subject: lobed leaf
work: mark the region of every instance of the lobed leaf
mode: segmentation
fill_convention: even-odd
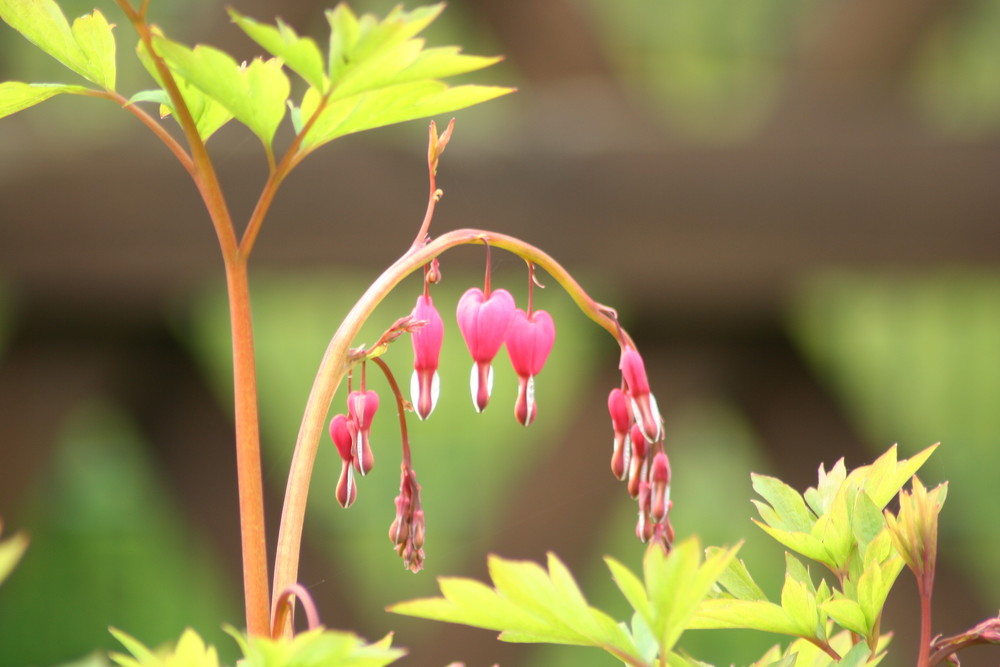
[[[192,49],[157,35],[153,44],[171,69],[206,96],[219,104],[257,135],[265,146],[269,148],[275,133],[285,114],[286,101],[290,92],[290,83],[283,71],[281,61],[277,59],[255,59],[248,65],[238,65],[234,59],[224,52],[209,46],[200,45]]]
[[[751,477],[754,490],[769,503],[773,512],[761,513],[762,518],[770,525],[776,528],[789,531],[808,533],[817,518],[808,508],[801,494],[777,478],[752,473]],[[760,502],[756,503],[759,510],[764,507]]]
[[[312,150],[339,137],[366,130],[411,120],[448,113],[505,95],[513,90],[509,88],[474,85],[465,85],[450,87],[440,81],[424,80],[371,91],[333,102],[324,107],[301,143],[304,151]],[[304,95],[301,108],[298,112],[303,122],[317,112],[322,101],[322,96],[315,88],[310,88]]]
[[[116,74],[114,41],[111,26],[96,8],[93,13],[77,19],[71,27],[59,6],[52,0],[0,0],[0,18],[42,50],[76,73],[108,90],[114,90]]]
[[[292,639],[261,637],[244,637],[233,631],[229,631],[237,640],[244,653],[244,660],[240,663],[246,667],[286,667],[292,665],[336,665],[340,667],[382,667],[395,661],[405,655],[405,650],[391,647],[391,634],[370,645],[353,633],[329,630],[321,627],[296,634]]]
[[[228,11],[232,19],[248,36],[298,74],[312,87],[325,92],[328,88],[329,84],[324,67],[323,57],[315,41],[307,37],[301,37],[289,26],[279,19],[276,26],[264,24],[242,15],[230,7]]]
[[[500,639],[510,642],[541,642],[599,647],[620,655],[637,655],[639,651],[628,632],[604,613],[588,605],[571,574],[556,556],[549,554],[547,571],[535,563],[490,557],[489,569],[494,588],[465,578],[441,578],[439,584],[443,597],[415,600],[396,604],[389,608],[391,612],[484,628],[501,632]]]
[[[193,118],[198,134],[202,141],[206,141],[221,127],[234,117],[226,108],[191,84],[178,72],[172,72],[185,105]],[[157,101],[161,106],[161,117],[168,115],[177,115],[167,92],[162,89],[163,83],[159,74],[142,42],[137,46],[137,55],[147,71],[162,88],[152,91],[143,91],[133,96],[130,101]]]
[[[57,95],[68,93],[88,95],[92,90],[82,86],[55,84],[32,84],[13,81],[0,82],[0,118],[7,116],[35,105]]]

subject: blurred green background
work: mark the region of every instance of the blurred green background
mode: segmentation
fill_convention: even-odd
[[[428,33],[432,44],[460,43],[471,53],[504,53],[506,62],[476,79],[519,86],[519,94],[461,114],[438,178],[446,194],[431,232],[474,225],[522,235],[562,260],[597,300],[616,307],[643,351],[667,426],[677,534],[698,533],[708,545],[747,540],[741,555],[772,595],[780,586],[781,549],[751,524],[749,472],[776,474],[801,489],[813,483],[819,462],[862,465],[898,441],[902,457],[942,441],[921,476],[926,483],[951,482],[942,521],[936,631],[952,634],[995,612],[1000,598],[999,450],[1000,418],[1000,246],[996,245],[1000,162],[1000,1],[744,1],[455,0]],[[14,574],[0,586],[0,666],[57,665],[86,660],[92,650],[115,648],[109,624],[155,646],[193,625],[232,662],[236,650],[220,626],[242,622],[232,443],[228,319],[211,229],[185,176],[130,118],[94,101],[58,99],[0,122],[0,510],[6,532],[29,532],[32,545]],[[443,258],[444,281],[433,293],[448,327],[441,366],[442,399],[431,420],[409,424],[428,527],[426,572],[405,572],[386,538],[398,484],[398,431],[386,384],[372,373],[383,406],[372,429],[377,468],[360,482],[357,505],[343,512],[333,497],[340,462],[331,446],[321,448],[312,485],[301,576],[327,623],[374,639],[390,631],[413,653],[403,664],[606,665],[614,661],[590,650],[501,645],[488,633],[389,616],[386,604],[435,592],[437,575],[484,576],[486,553],[539,559],[552,549],[574,569],[591,601],[622,618],[626,608],[606,574],[603,553],[636,568],[643,552],[633,535],[634,505],[608,472],[611,436],[604,399],[617,380],[617,346],[552,285],[535,295],[558,325],[555,351],[537,383],[539,419],[525,430],[511,418],[516,381],[501,355],[490,409],[475,415],[466,388],[470,363],[453,320],[461,291],[481,281],[482,250],[466,247]],[[407,246],[424,210],[423,121],[342,140],[306,162],[289,180],[259,241],[253,283],[269,536],[273,543],[291,448],[316,366],[337,324],[368,283]],[[155,19],[175,38],[218,44],[248,58],[257,51],[227,20],[220,2],[152,2]],[[249,212],[265,166],[251,135],[226,127],[210,145],[238,217]],[[682,642],[695,656],[716,664],[747,664],[781,637],[691,632]],[[70,76],[3,25],[0,29],[0,79],[70,81]],[[904,573],[882,626],[897,632],[890,666],[914,663],[915,588]],[[323,35],[322,3],[246,1],[236,8],[261,20],[277,14],[307,34]],[[118,24],[122,91],[146,86],[127,56],[133,38],[111,1],[62,1],[70,17],[99,7]],[[357,342],[369,342],[412,307],[421,284],[414,278],[388,298]],[[525,300],[524,263],[495,253],[495,282]],[[384,357],[406,388],[412,355],[404,338]],[[962,665],[996,665],[996,653],[970,651]],[[385,11],[392,2],[357,2],[355,9]]]

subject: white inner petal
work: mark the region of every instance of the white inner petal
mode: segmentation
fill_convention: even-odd
[[[438,401],[440,394],[440,378],[439,374],[436,370],[432,378],[431,389],[431,409],[428,415],[434,410]]]
[[[414,370],[411,376],[410,386],[411,402],[415,409],[416,409],[419,404],[419,392],[420,384],[417,370]],[[417,416],[422,420],[423,418],[417,410]]]

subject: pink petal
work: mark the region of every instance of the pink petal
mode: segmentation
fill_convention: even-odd
[[[502,289],[493,290],[487,299],[480,288],[469,288],[461,298],[458,304],[456,313],[459,327],[470,353],[476,362],[491,362],[504,342],[515,306],[514,300],[510,293]]]
[[[540,373],[554,344],[555,332],[554,322],[549,314],[542,310],[534,311],[530,317],[523,310],[517,309],[512,317],[506,343],[509,357],[516,373],[522,377],[535,376]]]

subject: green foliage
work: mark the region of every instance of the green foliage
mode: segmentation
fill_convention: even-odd
[[[328,53],[324,56],[315,40],[297,35],[294,30],[279,20],[275,26],[263,24],[230,10],[234,22],[274,57],[240,64],[227,54],[210,46],[189,47],[169,39],[156,28],[150,28],[154,52],[166,66],[203,142],[233,117],[248,127],[261,141],[268,152],[288,106],[296,134],[304,133],[297,147],[304,154],[343,135],[396,123],[451,112],[509,93],[511,88],[465,84],[451,87],[441,79],[478,70],[496,63],[500,58],[463,55],[458,47],[425,48],[424,40],[417,37],[443,11],[443,4],[406,11],[397,7],[382,19],[366,14],[358,17],[344,3],[326,13],[331,30]],[[9,115],[62,93],[114,96],[116,75],[115,44],[111,26],[98,10],[70,23],[54,0],[0,0],[0,17],[31,42],[97,87],[9,82],[0,84],[0,117]],[[138,92],[130,97],[129,103],[154,102],[161,106],[161,113],[182,120],[147,44],[140,41],[137,56],[160,88]],[[288,102],[292,86],[283,68],[288,67],[307,83],[298,105]]]
[[[440,578],[439,583],[443,597],[409,601],[392,606],[389,610],[398,613],[500,631],[500,639],[513,642],[540,642],[598,647],[631,664],[644,666],[660,656],[670,664],[690,664],[688,659],[672,651],[698,605],[709,592],[739,548],[715,551],[702,563],[701,547],[695,537],[678,544],[668,555],[656,546],[648,550],[643,563],[644,581],[613,559],[607,559],[613,578],[634,611],[630,625],[614,622],[611,617],[588,604],[566,567],[553,555],[549,554],[547,571],[535,563],[490,558],[489,568],[494,587],[465,578]]]
[[[354,634],[317,628],[299,634],[290,639],[274,639],[263,637],[246,637],[231,628],[227,630],[240,646],[244,657],[240,664],[244,667],[321,667],[333,665],[340,667],[382,667],[395,661],[405,654],[403,650],[391,647],[391,635],[373,644],[367,644]],[[174,647],[153,651],[126,633],[112,627],[111,632],[131,655],[112,654],[111,658],[120,667],[220,667],[215,647],[206,644],[194,630],[186,629]]]
[[[136,639],[117,629],[111,627],[110,632],[132,655],[112,654],[111,659],[121,667],[219,667],[219,661],[215,648],[206,645],[200,636],[192,629],[186,629],[175,647],[171,649],[153,652]]]
[[[59,6],[52,0],[0,0],[0,18],[41,49],[84,78],[106,90],[114,90],[116,77],[115,44],[111,26],[100,11],[77,18],[71,26]]]
[[[669,554],[656,547],[646,550],[641,578],[614,559],[606,559],[613,579],[633,611],[630,623],[615,624],[608,615],[588,605],[563,563],[550,554],[547,571],[536,564],[490,558],[493,587],[465,578],[440,578],[441,596],[396,604],[389,611],[499,631],[504,641],[541,642],[599,647],[630,665],[705,665],[677,649],[679,637],[688,629],[748,629],[796,637],[785,649],[774,646],[752,667],[817,667],[875,665],[883,659],[888,638],[879,634],[882,609],[891,588],[903,566],[904,558],[918,560],[909,554],[936,534],[936,516],[943,498],[943,485],[929,494],[914,476],[913,493],[902,492],[900,517],[881,511],[934,450],[933,446],[907,460],[897,461],[895,446],[871,464],[847,472],[842,459],[828,473],[821,465],[818,484],[801,495],[776,478],[754,475],[754,487],[765,500],[756,502],[764,522],[758,524],[779,541],[826,566],[834,579],[816,578],[796,555],[786,552],[785,575],[779,602],[771,602],[733,549],[707,548],[703,561],[698,539],[691,538],[674,545]]]
[[[165,60],[173,73],[223,108],[257,135],[265,146],[270,146],[276,131],[284,116],[286,101],[290,92],[290,84],[278,59],[255,59],[251,63],[240,65],[229,55],[212,47],[201,45],[192,49],[159,35],[153,40],[154,48]]]
[[[370,645],[352,633],[317,628],[295,635],[291,640],[260,637],[246,638],[230,628],[230,633],[241,647],[244,656],[243,667],[323,667],[329,665],[340,667],[381,667],[396,661],[406,654],[404,650],[391,647],[392,635],[388,636]]]

